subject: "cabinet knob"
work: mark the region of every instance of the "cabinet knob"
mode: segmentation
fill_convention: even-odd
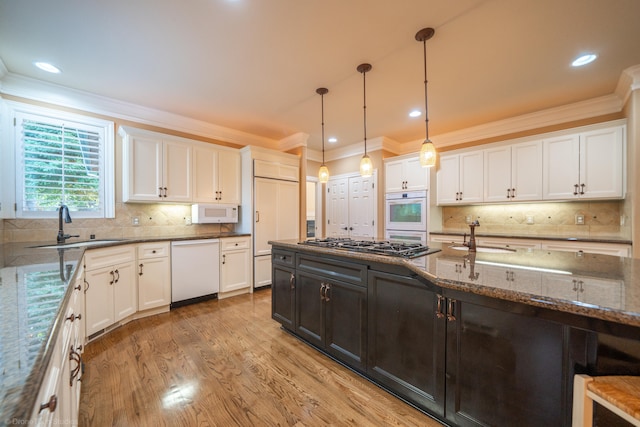
[[[54,412],[57,406],[57,400],[58,400],[56,395],[52,395],[47,403],[43,404],[40,405],[39,413],[43,410],[48,408],[50,412]]]

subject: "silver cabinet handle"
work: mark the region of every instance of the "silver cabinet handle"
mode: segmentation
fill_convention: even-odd
[[[260,220],[260,216],[259,211],[255,211],[256,217],[256,221],[254,222],[258,223]]]

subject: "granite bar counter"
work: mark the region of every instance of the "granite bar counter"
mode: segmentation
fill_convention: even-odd
[[[37,246],[55,245],[55,242],[0,243],[0,299],[2,306],[0,317],[2,328],[0,332],[0,420],[8,424],[15,420],[28,420],[36,403],[36,398],[45,374],[45,368],[49,363],[54,344],[62,327],[64,314],[61,308],[66,306],[71,294],[70,283],[74,282],[78,263],[88,247],[67,247],[63,245],[52,248],[42,248]],[[113,241],[89,246],[95,248],[161,241],[192,240],[244,236],[248,234],[228,233],[202,235],[146,237]]]
[[[599,319],[634,326],[640,326],[640,260],[615,256],[539,250],[513,250],[508,253],[471,253],[452,249],[448,244],[430,243],[430,248],[439,248],[440,252],[411,259],[326,248],[299,245],[297,240],[269,242],[276,247],[325,255],[331,255],[358,260],[402,266],[442,287]]]

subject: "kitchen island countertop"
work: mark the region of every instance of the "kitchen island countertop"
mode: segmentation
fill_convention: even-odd
[[[85,247],[67,247],[63,245],[50,248],[37,247],[45,245],[55,245],[55,242],[25,242],[0,244],[0,296],[2,303],[0,318],[2,326],[0,349],[0,382],[1,386],[0,421],[8,425],[14,423],[27,423],[34,407],[38,391],[46,373],[45,369],[49,362],[53,348],[62,325],[63,311],[71,295],[70,283],[74,282],[78,264],[81,260],[85,250],[121,245],[165,241],[208,239],[245,236],[250,234],[236,233],[217,233],[204,235],[174,236],[158,236],[116,240]],[[70,239],[69,244],[75,243]]]
[[[615,256],[541,250],[513,250],[509,253],[490,253],[478,252],[474,254],[452,249],[449,244],[430,243],[430,248],[440,248],[440,252],[412,259],[363,253],[344,250],[301,245],[295,240],[269,242],[275,247],[297,251],[350,258],[355,260],[404,266],[416,274],[442,287],[535,306],[636,327],[640,326],[640,260]]]

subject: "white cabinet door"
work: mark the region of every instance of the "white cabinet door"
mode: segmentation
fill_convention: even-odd
[[[164,306],[168,306],[171,302],[171,269],[169,257],[158,257],[154,258],[139,259],[138,264],[138,310],[142,311],[145,310]]]
[[[114,299],[113,286],[114,278],[112,273],[113,267],[104,267],[94,270],[86,271],[85,275],[86,279],[85,305],[86,309],[86,334],[89,336],[111,325],[115,322],[113,309],[114,305]]]
[[[300,233],[299,228],[300,207],[299,200],[299,187],[298,182],[284,181],[280,181],[278,187],[276,202],[278,208],[277,217],[278,221],[277,231],[277,239],[297,239]]]
[[[163,201],[180,202],[188,203],[192,201],[191,188],[191,177],[192,147],[183,143],[164,141],[163,148],[163,175],[164,179],[163,188]]]
[[[239,205],[241,197],[241,157],[239,152],[233,151],[220,150],[218,153],[218,189],[220,197],[219,202]]]
[[[385,161],[385,192],[415,191],[428,189],[428,168],[423,168],[420,164],[419,157],[413,157],[397,160]]]
[[[399,192],[405,190],[405,185],[404,162],[400,160],[396,161],[391,161],[385,162],[385,190],[388,194],[388,192]]]
[[[483,201],[483,155],[482,151],[465,153],[460,155],[460,198],[459,203],[475,203]]]
[[[545,200],[558,199],[574,199],[578,193],[577,188],[579,180],[579,158],[580,144],[579,135],[573,134],[544,140],[543,144],[543,196]]]
[[[220,292],[223,293],[251,287],[251,273],[250,237],[239,237],[237,238],[227,238],[221,239],[220,279]]]
[[[512,151],[510,146],[505,146],[484,150],[484,202],[507,202],[511,200],[512,187],[511,178],[511,161]]]
[[[588,132],[581,135],[580,158],[580,183],[581,191],[580,198],[620,198],[624,197],[623,190],[624,167],[623,162],[623,127],[611,128]]]
[[[158,202],[163,200],[162,196],[163,180],[163,145],[162,140],[145,137],[132,136],[125,139],[124,149],[126,152],[126,159],[123,165],[123,169],[126,168],[123,183],[123,201],[145,201]]]
[[[574,199],[578,198],[587,199],[622,198],[624,189],[624,129],[621,125],[613,128],[607,128],[549,139],[544,141],[544,156],[543,169],[544,199],[550,200],[557,199]]]
[[[511,183],[513,191],[511,201],[529,201],[542,200],[543,197],[542,192],[543,171],[542,167],[543,155],[542,141],[534,141],[511,146]],[[490,172],[485,168],[485,173]]]
[[[443,156],[440,157],[440,168],[437,173],[437,204],[455,204],[459,203],[459,178],[460,172],[459,155]]]
[[[193,151],[193,201],[199,203],[214,203],[217,201],[218,181],[217,177],[218,151],[213,148],[196,146]]]
[[[114,271],[116,278],[113,288],[114,295],[113,300],[114,319],[116,322],[125,318],[137,312],[137,300],[136,271],[134,266],[134,262],[120,264],[115,266]]]
[[[414,191],[417,190],[424,190],[428,189],[428,177],[429,169],[421,166],[419,157],[404,160],[404,166],[406,186],[406,190]]]

